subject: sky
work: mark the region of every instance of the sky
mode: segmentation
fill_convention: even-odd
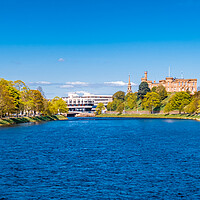
[[[200,0],[178,0],[174,1],[170,0],[136,0],[40,0],[0,0],[0,77],[10,80],[23,80],[30,88],[35,89],[39,86],[42,87],[47,98],[52,98],[55,96],[66,96],[70,92],[75,92],[80,93],[87,92],[95,94],[112,94],[118,90],[127,91],[128,76],[130,73],[133,91],[137,91],[140,80],[144,73],[144,71],[148,71],[148,79],[159,81],[169,75],[169,66],[173,77],[195,78],[200,79]]]

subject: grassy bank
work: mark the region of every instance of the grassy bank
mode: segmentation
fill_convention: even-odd
[[[116,114],[102,114],[95,117],[110,117],[127,118],[153,118],[170,119],[188,119],[199,120],[200,122],[200,116],[196,115],[180,114],[120,114],[122,115]]]
[[[47,121],[60,120],[66,120],[67,118],[61,115],[55,115],[53,116],[42,116],[30,117],[26,117],[12,118],[8,118],[0,119],[0,126],[14,125],[15,124],[23,123],[34,122],[32,123],[39,122]]]

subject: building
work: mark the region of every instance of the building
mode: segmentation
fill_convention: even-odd
[[[160,80],[159,83],[153,82],[147,79],[147,71],[145,71],[145,75],[142,79],[141,77],[141,82],[147,82],[149,86],[150,89],[154,88],[152,87],[157,87],[159,85],[163,85],[166,89],[167,92],[173,92],[186,91],[190,91],[193,95],[195,91],[196,93],[197,91],[197,79],[182,79],[184,78],[179,79],[179,78],[168,77],[167,76],[165,80]]]
[[[67,96],[69,97],[62,97],[63,100],[66,101],[67,105],[68,105],[69,111],[87,112],[94,112],[96,107],[97,107],[98,103],[103,103],[106,108],[108,103],[108,102],[112,102],[112,95],[95,95],[86,93],[85,92],[83,96],[79,96],[79,95],[75,93],[72,93]]]
[[[132,89],[130,80],[130,76],[129,74],[129,79],[128,86],[127,93],[132,93]]]

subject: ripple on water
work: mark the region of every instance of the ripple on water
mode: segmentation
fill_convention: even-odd
[[[186,120],[140,119],[77,119],[75,118],[68,121],[60,121],[52,122],[31,126],[19,126],[0,129],[0,197],[7,199],[115,199],[200,199],[200,133],[200,122]]]

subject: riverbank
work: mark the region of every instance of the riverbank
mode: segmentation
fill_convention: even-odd
[[[152,118],[169,119],[189,119],[196,120],[200,121],[200,116],[196,115],[180,114],[120,114],[122,115],[116,114],[103,114],[95,116],[98,117],[108,117],[125,118]]]
[[[41,116],[31,117],[27,117],[11,118],[6,118],[0,119],[0,126],[6,126],[18,124],[22,123],[26,123],[33,122],[31,123],[42,122],[48,121],[61,120],[66,120],[67,118],[61,115],[55,115],[51,116]]]

